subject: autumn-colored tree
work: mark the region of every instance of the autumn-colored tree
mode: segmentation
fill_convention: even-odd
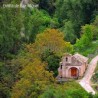
[[[13,86],[12,94],[12,98],[38,98],[38,94],[39,95],[42,93],[46,86],[52,83],[54,83],[53,73],[51,72],[46,71],[45,69],[46,64],[45,64],[40,61],[41,60],[37,58],[33,58],[33,55],[35,54],[33,54],[29,52],[27,54],[22,57],[24,58],[20,57],[20,60],[18,59],[19,62],[17,62],[17,59],[15,63],[16,65],[20,65],[21,67],[21,69],[18,76],[19,77],[15,84],[14,88]]]
[[[47,50],[48,50],[52,51],[58,55],[60,55],[65,52],[71,52],[72,50],[72,46],[69,42],[65,42],[64,39],[64,37],[62,33],[55,29],[48,29],[46,30],[42,33],[37,35],[34,45],[34,48],[38,51],[40,52],[38,53],[42,53],[46,51]]]

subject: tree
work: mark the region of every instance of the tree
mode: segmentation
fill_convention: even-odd
[[[74,22],[74,26],[75,34],[76,34],[78,38],[80,38],[80,34],[81,35],[79,31],[80,31],[82,25],[88,24],[92,23],[90,22],[93,21],[95,17],[98,13],[98,7],[97,0],[77,0],[79,1],[75,0],[57,0],[56,3],[56,11],[55,16],[58,17],[59,22],[62,24],[61,27],[64,26],[63,21],[67,20],[72,22],[73,24]]]
[[[93,35],[93,39],[96,40],[98,39],[98,17],[97,15],[94,21],[91,25],[92,25],[94,26],[93,33],[94,31]]]
[[[89,96],[87,92],[82,88],[81,89],[80,85],[74,82],[67,82],[61,85],[59,84],[60,85],[50,86],[47,88],[45,89],[47,89],[44,93],[39,96],[39,98],[90,98],[87,96]]]
[[[80,39],[78,39],[75,45],[74,45],[76,49],[77,52],[79,50],[84,51],[85,48],[90,46],[92,44],[93,34],[93,26],[91,25],[86,25],[82,27],[82,30],[83,34]]]
[[[10,75],[11,75],[9,71],[7,66],[5,66],[5,63],[1,62],[0,63],[0,97],[3,98],[10,98],[10,92],[11,94],[10,89],[10,88],[12,85],[12,79]]]
[[[39,0],[32,0],[32,2],[38,4],[39,2]]]
[[[50,15],[53,15],[55,11],[55,4],[54,6],[55,0],[39,0],[39,8],[42,9],[46,10]]]
[[[25,59],[25,63],[23,63],[22,61],[21,66],[23,66],[23,68],[20,72],[21,77],[20,78],[16,83],[14,87],[13,88],[12,94],[12,98],[19,98],[23,97],[27,98],[26,97],[30,98],[34,97],[32,98],[38,98],[39,95],[44,91],[45,87],[53,82],[54,82],[54,77],[53,79],[52,73],[45,70],[45,64],[40,61],[41,60],[35,59],[29,61],[31,62],[28,62],[29,58],[28,56],[28,59]]]
[[[10,89],[3,84],[0,83],[0,97],[3,98],[10,98]]]
[[[55,78],[58,74],[58,70],[60,59],[60,57],[56,55],[52,52],[48,50],[46,50],[41,56],[42,61],[45,61],[47,64],[46,69],[49,71],[53,71]]]
[[[44,32],[42,31],[44,30],[48,27],[50,27],[51,21],[51,17],[44,11],[40,11],[37,9],[33,9],[31,10],[30,8],[26,8],[23,14],[24,16],[23,24],[25,24],[23,26],[24,40],[29,43],[32,42],[34,42],[37,34],[40,32]]]
[[[54,52],[55,54],[60,55],[64,53],[65,52],[71,52],[72,50],[72,46],[69,42],[65,42],[64,39],[64,37],[62,33],[57,30],[53,29],[49,29],[47,30],[46,30],[42,33],[37,35],[34,45],[34,48],[38,51],[40,52],[38,53],[42,54],[44,51],[49,50]]]
[[[63,23],[65,20],[71,21],[74,25],[74,28],[73,28],[75,32],[75,34],[79,39],[80,35],[79,32],[81,25],[85,24],[84,23],[84,22],[83,18],[84,19],[83,6],[82,7],[83,2],[82,4],[83,0],[81,1],[82,0],[75,1],[77,0],[58,0],[56,6],[57,4],[56,8],[57,10],[56,11],[56,15],[58,18],[61,24],[62,23],[63,25],[61,26],[65,25]]]
[[[74,27],[74,23],[70,22],[72,21],[68,21],[64,23],[66,24],[61,28],[62,33],[63,31],[65,36],[64,37],[65,40],[72,43],[73,45],[75,43],[76,39],[76,37]]]
[[[90,45],[92,41],[93,37],[93,26],[91,25],[86,25],[82,27],[82,32],[85,34],[83,35],[85,46],[88,45]]]
[[[21,17],[22,16],[21,13],[21,9],[19,8],[15,9],[17,8],[14,9],[13,7],[13,9],[9,8],[10,9],[6,8],[1,8],[0,11],[1,12],[0,17],[0,56],[2,59],[7,58],[8,55],[9,57],[9,54],[13,54],[17,53],[18,49],[19,50],[21,43],[21,38],[20,31],[22,26]]]

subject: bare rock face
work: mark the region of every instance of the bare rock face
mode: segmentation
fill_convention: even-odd
[[[21,3],[22,5],[26,5],[31,1],[29,0],[22,0]]]

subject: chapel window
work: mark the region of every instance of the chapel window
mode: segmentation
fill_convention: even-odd
[[[66,57],[66,63],[68,61],[68,57]]]
[[[62,70],[62,66],[61,64],[61,68]]]

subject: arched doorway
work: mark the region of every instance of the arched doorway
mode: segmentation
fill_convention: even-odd
[[[71,73],[71,77],[76,78],[79,76],[79,72],[77,68],[75,67],[71,67],[73,68],[70,68]]]

